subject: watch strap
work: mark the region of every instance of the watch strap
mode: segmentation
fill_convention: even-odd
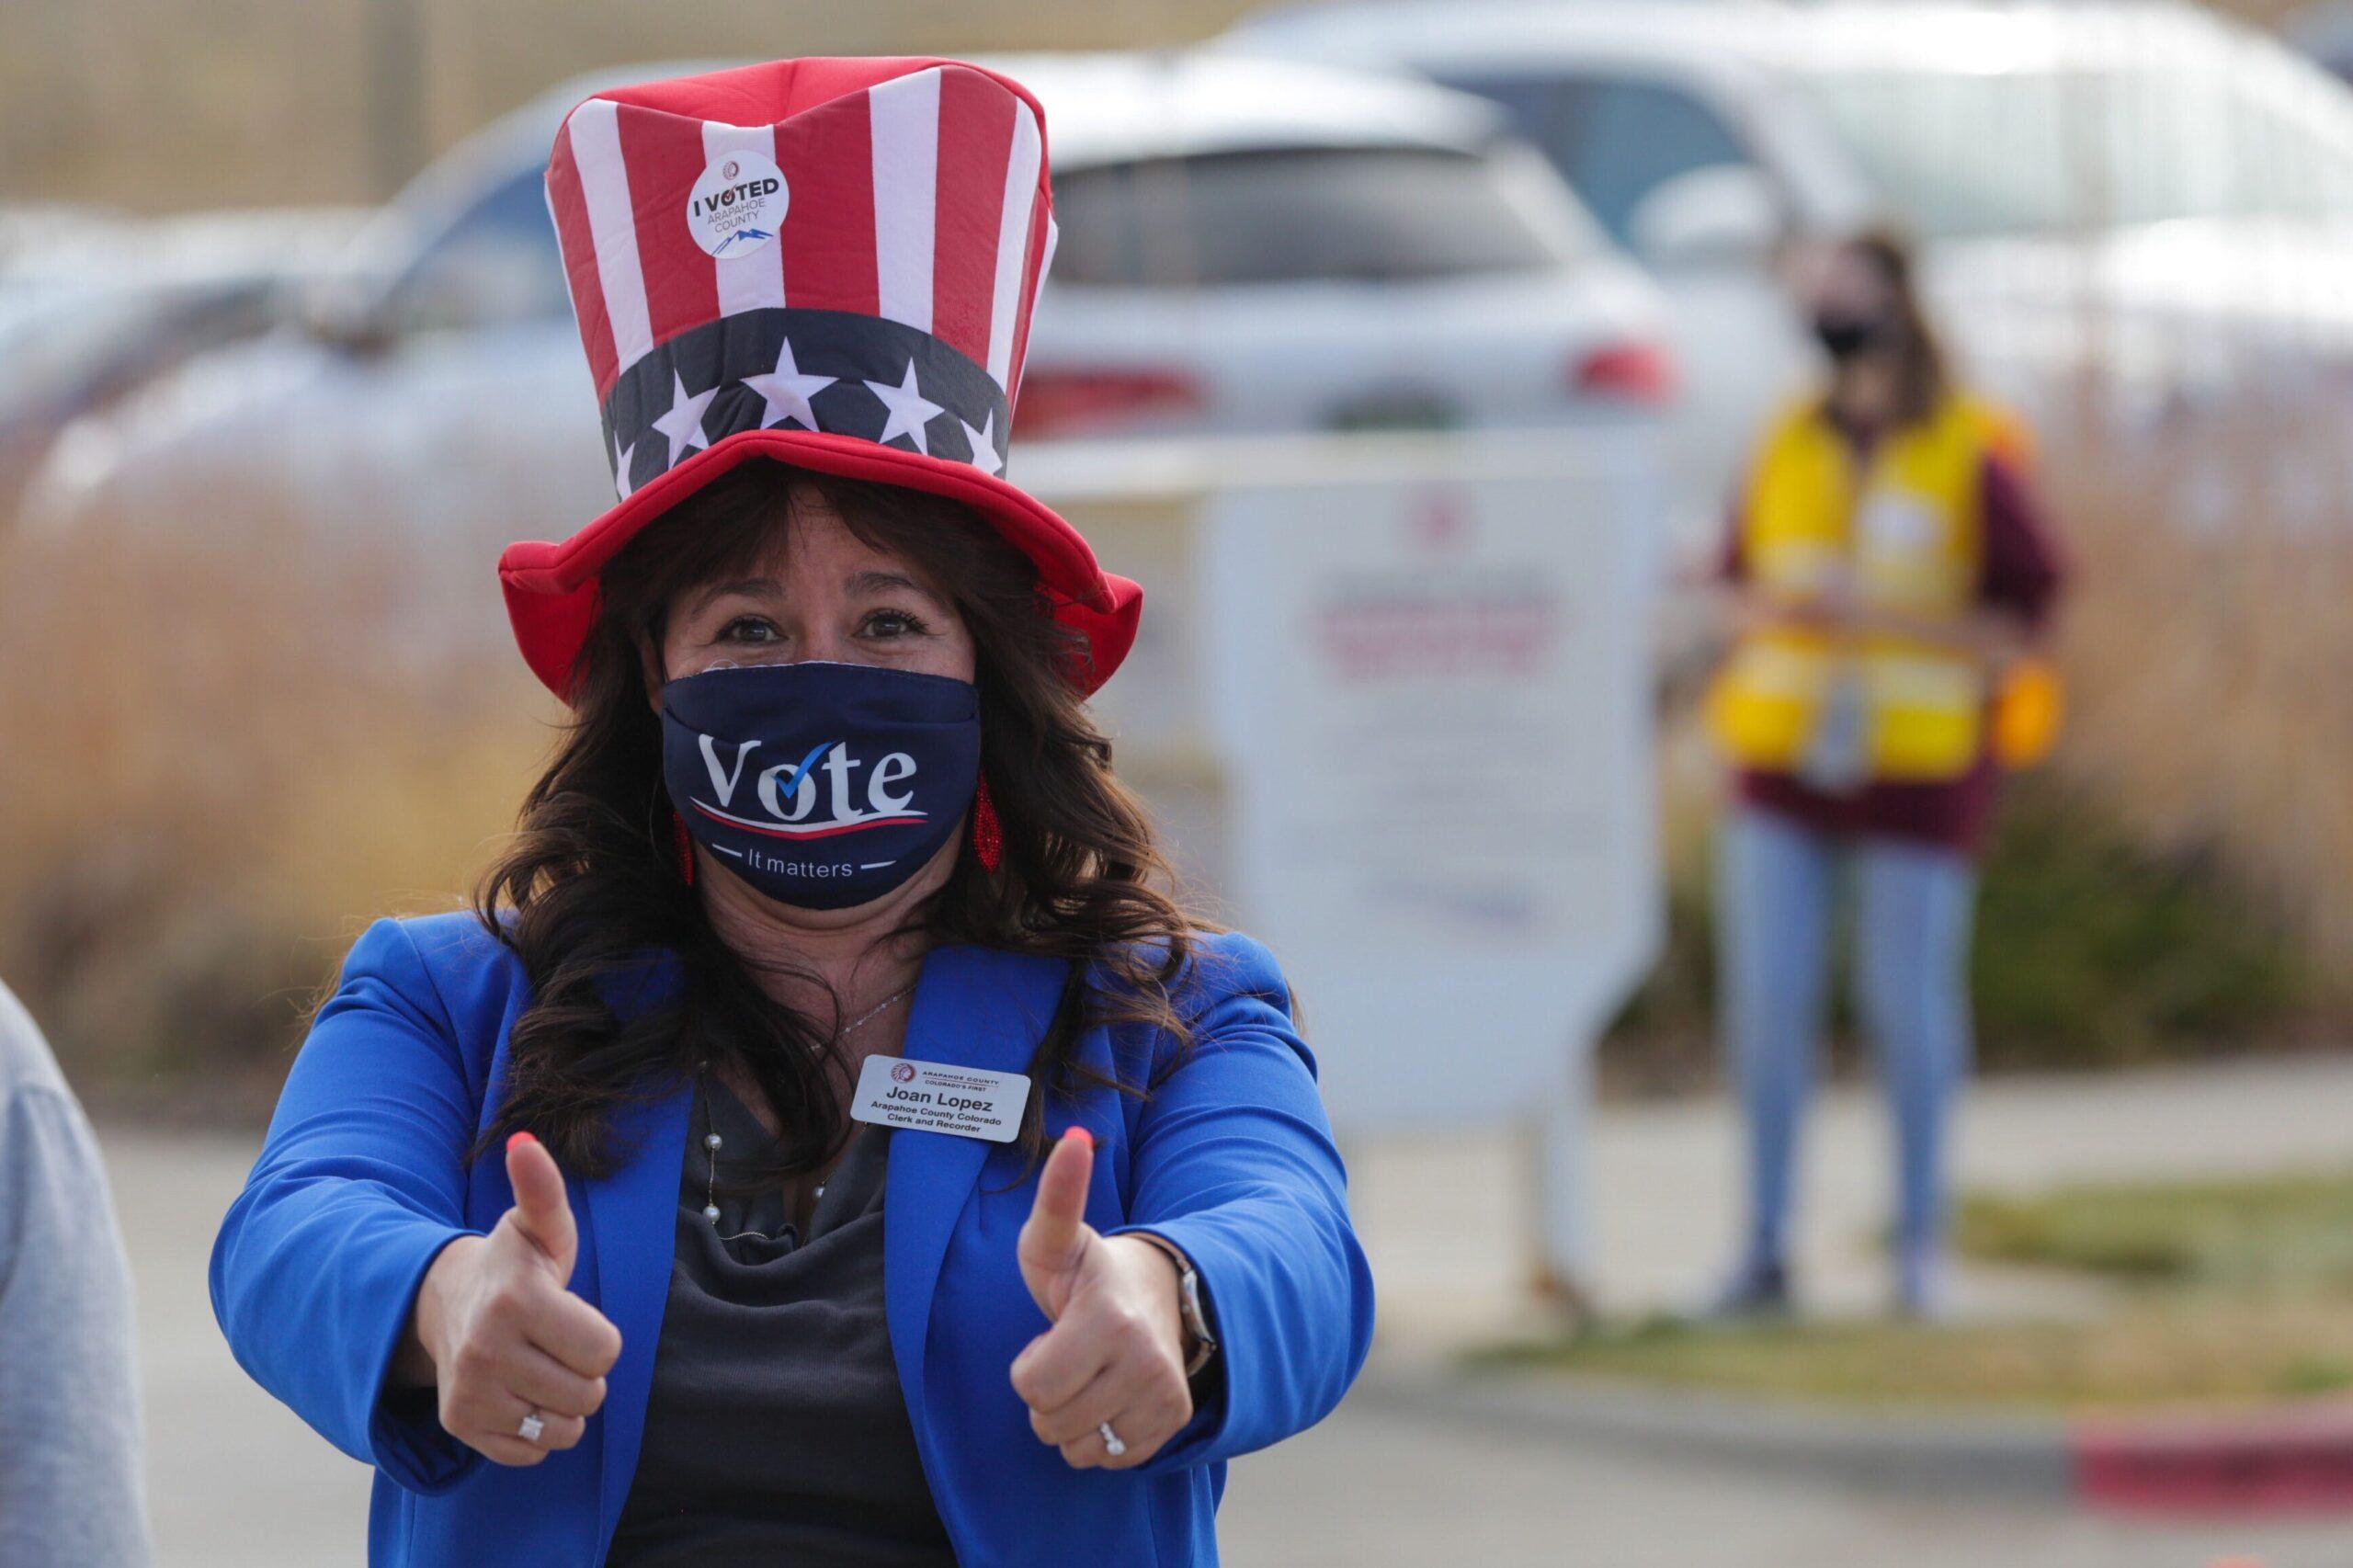
[[[1219,1345],[1210,1328],[1202,1301],[1198,1273],[1188,1256],[1174,1244],[1153,1233],[1142,1231],[1125,1232],[1155,1245],[1168,1255],[1178,1269],[1179,1312],[1182,1324],[1192,1345],[1186,1358],[1185,1372],[1188,1379],[1198,1375],[1215,1354]]]
[[[1218,1343],[1210,1331],[1200,1297],[1198,1273],[1188,1260],[1184,1265],[1179,1278],[1179,1297],[1180,1315],[1194,1342],[1192,1353],[1188,1358],[1185,1371],[1188,1379],[1198,1375],[1217,1352]]]

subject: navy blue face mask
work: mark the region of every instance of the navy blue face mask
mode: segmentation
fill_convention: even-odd
[[[949,677],[858,665],[805,662],[713,669],[671,680],[662,690],[665,778],[669,794],[689,834],[729,869],[779,902],[812,909],[845,908],[870,902],[898,888],[921,869],[956,830],[975,795],[980,756],[977,690],[972,684]]]

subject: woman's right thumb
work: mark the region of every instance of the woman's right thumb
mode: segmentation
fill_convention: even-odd
[[[510,1216],[521,1231],[554,1266],[560,1283],[568,1284],[576,1252],[576,1229],[561,1171],[549,1151],[529,1131],[514,1132],[506,1144],[506,1167],[516,1201]]]

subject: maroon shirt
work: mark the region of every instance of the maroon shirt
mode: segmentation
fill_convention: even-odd
[[[1974,854],[1982,847],[1998,792],[2000,768],[1990,752],[1990,736],[1971,770],[1954,779],[1936,782],[1873,782],[1846,796],[1825,793],[1786,773],[1747,767],[1738,777],[1741,800],[1825,834],[1889,835]],[[1978,604],[2011,610],[2032,631],[2046,624],[2067,569],[2018,464],[1989,452],[1982,473],[1982,564],[1975,597]],[[1720,570],[1730,582],[1745,582],[1748,574],[1741,515],[1734,509]],[[1859,464],[1869,452],[1869,438],[1846,431]]]

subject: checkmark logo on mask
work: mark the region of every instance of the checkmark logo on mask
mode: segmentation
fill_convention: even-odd
[[[788,794],[798,790],[800,784],[815,764],[835,743],[821,742],[816,744],[794,768],[783,793]]]

